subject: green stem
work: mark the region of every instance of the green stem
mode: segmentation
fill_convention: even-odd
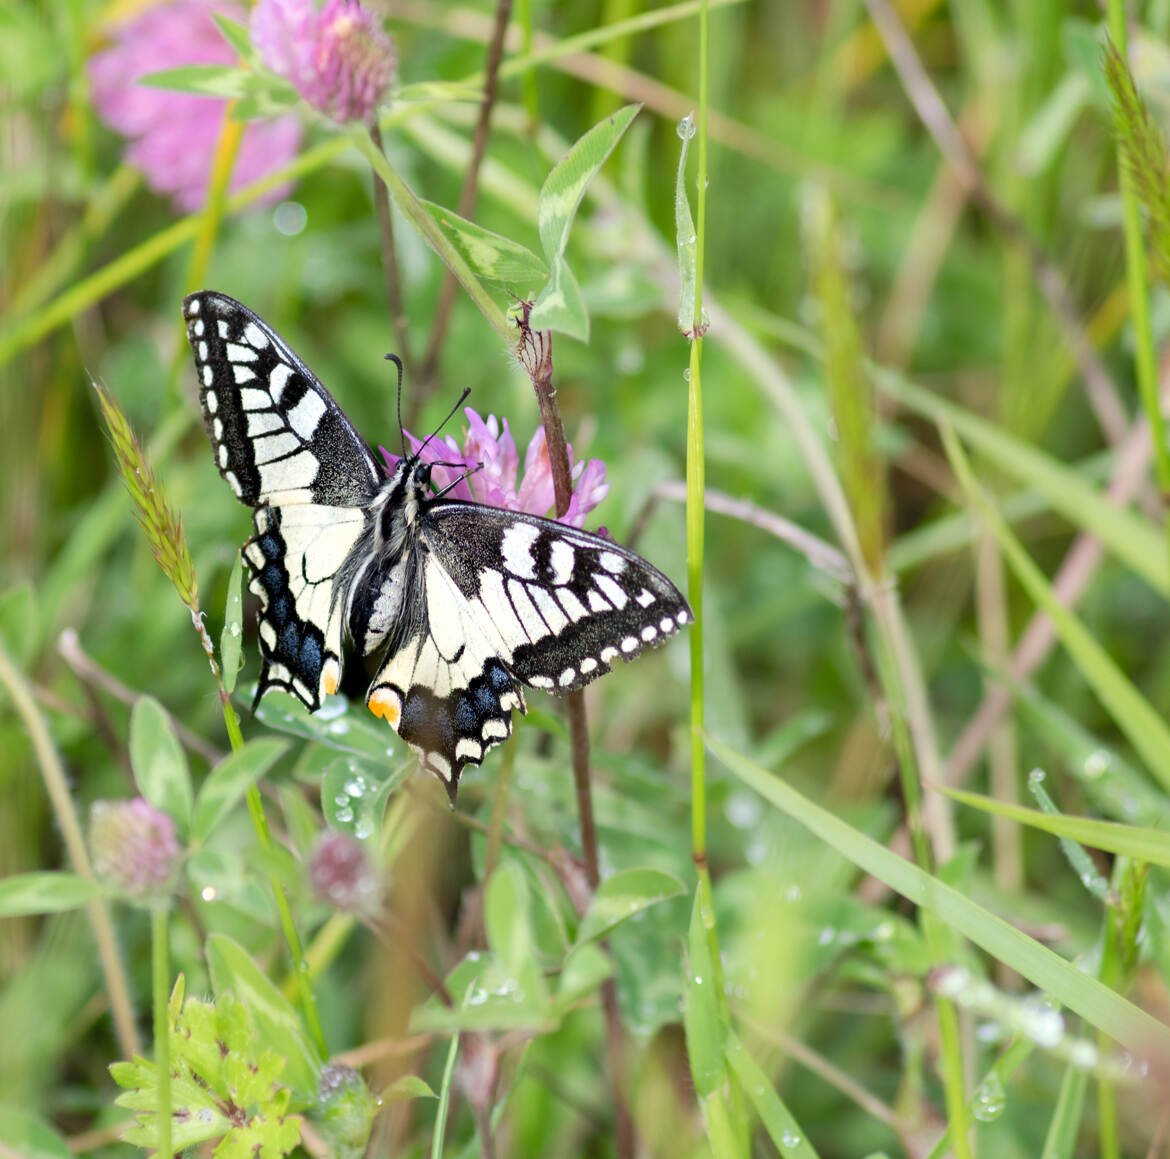
[[[282,930],[292,959],[293,971],[297,981],[302,1008],[309,1031],[321,1056],[326,1059],[329,1053],[316,1005],[308,966],[288,901],[282,886],[273,873],[269,872],[267,876],[275,901]],[[224,687],[219,666],[215,660],[209,639],[201,632],[212,670],[219,692],[229,741],[233,752],[241,750],[244,744],[237,714]],[[247,789],[246,802],[259,843],[266,854],[273,850],[274,844],[264,811],[261,795],[257,786],[253,784]]]
[[[1134,329],[1136,369],[1141,402],[1149,423],[1154,451],[1156,477],[1164,502],[1170,497],[1170,452],[1166,444],[1165,429],[1158,396],[1158,380],[1155,348],[1150,315],[1149,284],[1142,227],[1142,214],[1134,182],[1134,176],[1121,154],[1122,146],[1118,143],[1119,185],[1121,194],[1126,255],[1126,277],[1131,315]],[[1128,66],[1125,0],[1107,0],[1107,16],[1109,33],[1123,62]],[[1167,524],[1168,546],[1170,551],[1170,520]]]
[[[507,805],[515,759],[516,742],[512,740],[505,745],[499,767],[488,832],[485,856],[485,865],[483,877],[486,881],[498,863],[503,834]]]
[[[397,206],[449,269],[509,349],[516,345],[517,333],[495,301],[439,227],[435,220],[393,168],[385,156],[374,144],[364,129],[351,131],[349,140],[365,157],[384,184]]]
[[[65,771],[55,749],[47,726],[21,673],[0,646],[0,685],[6,688],[30,738],[70,861],[78,875],[91,881],[94,877],[81,827],[68,786]],[[119,955],[112,922],[104,899],[97,896],[87,906],[121,1050],[125,1058],[133,1058],[141,1049],[128,982]]]
[[[169,1045],[169,999],[168,932],[169,909],[161,904],[151,910],[153,1022],[156,1066],[158,1078],[158,1104],[157,1108],[158,1138],[157,1155],[169,1159],[173,1156],[172,1136],[171,1071]]]

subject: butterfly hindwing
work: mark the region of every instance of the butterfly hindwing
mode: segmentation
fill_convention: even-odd
[[[267,324],[240,303],[225,295],[206,291],[189,296],[183,303],[188,335],[198,370],[204,419],[220,471],[241,501],[254,508],[264,503],[308,502],[333,506],[360,506],[371,498],[382,479],[372,455],[342,411],[306,365]]]

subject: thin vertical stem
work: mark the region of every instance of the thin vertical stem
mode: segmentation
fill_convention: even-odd
[[[171,1092],[170,1088],[171,1072],[169,1046],[169,1000],[168,931],[169,909],[159,904],[151,910],[153,1023],[156,1069],[158,1078],[157,1097],[158,1146],[156,1155],[169,1159],[173,1156]]]
[[[1119,187],[1121,194],[1126,256],[1126,280],[1134,332],[1136,371],[1141,402],[1151,428],[1156,476],[1164,506],[1170,500],[1170,452],[1166,445],[1165,428],[1158,397],[1157,360],[1150,316],[1149,283],[1142,227],[1142,217],[1133,174],[1122,153],[1123,146],[1118,142]],[[1128,64],[1126,15],[1124,0],[1107,0],[1107,17],[1109,34],[1123,63]],[[1170,551],[1170,519],[1167,523],[1168,547]]]
[[[47,727],[21,674],[0,647],[0,684],[6,688],[31,740],[70,862],[78,875],[89,880],[94,878],[80,823],[68,788],[65,771],[54,747]],[[120,1047],[125,1059],[142,1052],[128,982],[120,958],[110,916],[104,898],[96,897],[87,904]]]
[[[383,182],[375,177],[373,184],[373,197],[381,238],[383,271],[386,281],[387,300],[391,323],[400,357],[409,375],[413,365],[409,347],[409,337],[407,321],[402,294],[392,217],[388,192]],[[376,122],[370,126],[370,137],[378,151],[384,153],[384,144],[380,128]]]
[[[507,28],[511,13],[512,0],[498,0],[493,34],[489,45],[485,71],[483,95],[473,141],[472,155],[461,192],[457,211],[460,217],[470,219],[474,213],[478,191],[478,179],[490,131],[491,114],[496,95],[497,82]],[[436,377],[438,365],[454,302],[456,281],[449,269],[444,275],[430,343],[423,365],[421,389],[415,395],[414,411],[430,390]]]

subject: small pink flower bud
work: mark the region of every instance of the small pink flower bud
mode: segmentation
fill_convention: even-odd
[[[310,859],[310,877],[314,891],[318,897],[339,909],[350,912],[369,911],[377,900],[379,883],[363,844],[355,838],[345,833],[327,830],[317,840]]]
[[[95,874],[103,882],[121,891],[134,900],[146,902],[165,899],[172,891],[172,882],[181,852],[172,818],[140,797],[129,800],[105,800],[94,802],[90,816],[89,839]]]

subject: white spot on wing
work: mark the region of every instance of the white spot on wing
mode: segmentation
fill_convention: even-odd
[[[282,418],[277,414],[269,411],[257,413],[248,413],[246,417],[246,429],[248,436],[254,437],[283,429],[284,425]]]
[[[257,465],[264,464],[291,454],[299,448],[301,443],[290,432],[256,438],[252,446]]]
[[[235,363],[255,361],[258,356],[257,351],[251,347],[229,342],[225,344],[225,352],[229,361]]]
[[[208,390],[204,396],[204,403],[209,413],[214,415],[218,409],[218,399],[216,394],[212,391]]]
[[[258,349],[264,349],[268,344],[268,339],[261,328],[254,323],[250,322],[245,327],[243,338],[249,343]]]
[[[496,739],[504,739],[509,735],[510,731],[507,721],[495,719],[489,719],[484,722],[481,733],[485,740]]]
[[[457,760],[468,760],[477,761],[483,758],[483,748],[479,742],[470,738],[461,738],[456,745],[455,754]]]
[[[229,452],[227,446],[221,443],[218,448],[217,455],[218,463],[221,468],[226,468],[229,460]]]
[[[545,589],[538,584],[529,584],[527,589],[534,602],[549,628],[554,634],[558,634],[568,625],[569,621],[552,595]]]
[[[203,368],[203,382],[206,387],[210,387],[213,380],[213,369],[209,364],[205,364]]]
[[[572,576],[575,558],[575,553],[571,545],[566,540],[554,540],[551,546],[550,557],[550,565],[553,575],[553,583],[558,586],[567,584]]]
[[[561,674],[559,678],[559,684],[563,687],[567,687],[575,680],[576,673],[574,668],[568,666]]]
[[[654,602],[656,598],[654,594],[644,587],[639,594],[635,597],[637,603],[643,608],[647,607]]]
[[[600,657],[601,662],[608,663],[618,657],[618,649],[611,646],[607,646],[601,650]]]
[[[312,391],[308,391],[297,404],[288,413],[287,418],[293,429],[305,440],[311,439],[316,430],[321,418],[326,413],[326,405],[319,395]]]
[[[548,634],[548,630],[528,595],[523,584],[514,579],[508,581],[507,589],[517,616],[529,639],[534,642]]]
[[[222,440],[223,436],[223,425],[221,420],[218,417],[213,420],[213,435],[217,441]]]
[[[202,319],[195,321],[192,328],[194,333],[197,337],[202,337],[205,332],[205,325]],[[197,306],[198,302],[193,304]]]
[[[588,602],[590,610],[596,613],[600,613],[613,610],[612,605],[595,589],[591,589],[588,593]]]
[[[271,649],[275,649],[277,641],[277,635],[274,626],[269,622],[265,620],[261,620],[259,627],[259,634],[264,643]]]
[[[199,313],[200,309],[200,300],[196,298],[188,302],[187,310],[189,315],[195,315]]]
[[[287,493],[302,488],[309,488],[317,476],[318,463],[314,456],[307,452],[302,452],[268,466],[260,467],[261,490],[271,496],[276,492],[281,492],[280,501],[287,502],[295,501]]]
[[[638,647],[639,641],[634,636],[627,636],[621,642],[621,650],[626,653],[632,652]]]
[[[504,565],[511,573],[524,579],[535,579],[535,565],[532,553],[532,548],[539,535],[538,529],[526,523],[517,522],[507,530],[502,540],[501,549]]]
[[[288,380],[292,377],[293,371],[291,367],[284,363],[278,363],[272,370],[269,380],[270,391],[275,402],[279,402]]]
[[[242,497],[242,487],[233,471],[228,470],[223,473],[223,476],[230,486],[237,497]]]
[[[601,565],[605,570],[614,574],[620,574],[625,570],[626,564],[626,560],[620,555],[612,551],[604,551],[600,554],[599,561]]]
[[[667,616],[662,618],[659,625],[663,633],[667,633],[672,632],[675,628],[674,620],[671,617]]]
[[[562,607],[571,620],[576,621],[586,617],[589,613],[587,609],[570,589],[566,588],[555,593]]]
[[[600,574],[594,578],[597,586],[619,611],[625,607],[628,602],[628,596],[621,586],[608,575]]]
[[[266,391],[254,388],[242,388],[240,392],[241,407],[246,410],[269,409],[271,400]]]
[[[198,344],[198,356],[201,360],[206,361],[208,357],[208,349],[206,341],[200,341]]]
[[[217,322],[217,330],[220,338],[226,339],[228,335],[229,331],[228,323],[222,319]]]
[[[657,628],[653,625],[647,625],[642,630],[641,635],[643,640],[648,642],[654,640],[658,633]]]
[[[233,365],[233,373],[236,384],[240,384],[250,381],[256,378],[255,373],[249,368],[245,366]]]
[[[554,685],[552,678],[542,675],[536,675],[528,678],[528,683],[537,688],[552,688]]]
[[[598,667],[598,661],[592,657],[586,657],[580,661],[580,669],[582,674],[586,675]]]

